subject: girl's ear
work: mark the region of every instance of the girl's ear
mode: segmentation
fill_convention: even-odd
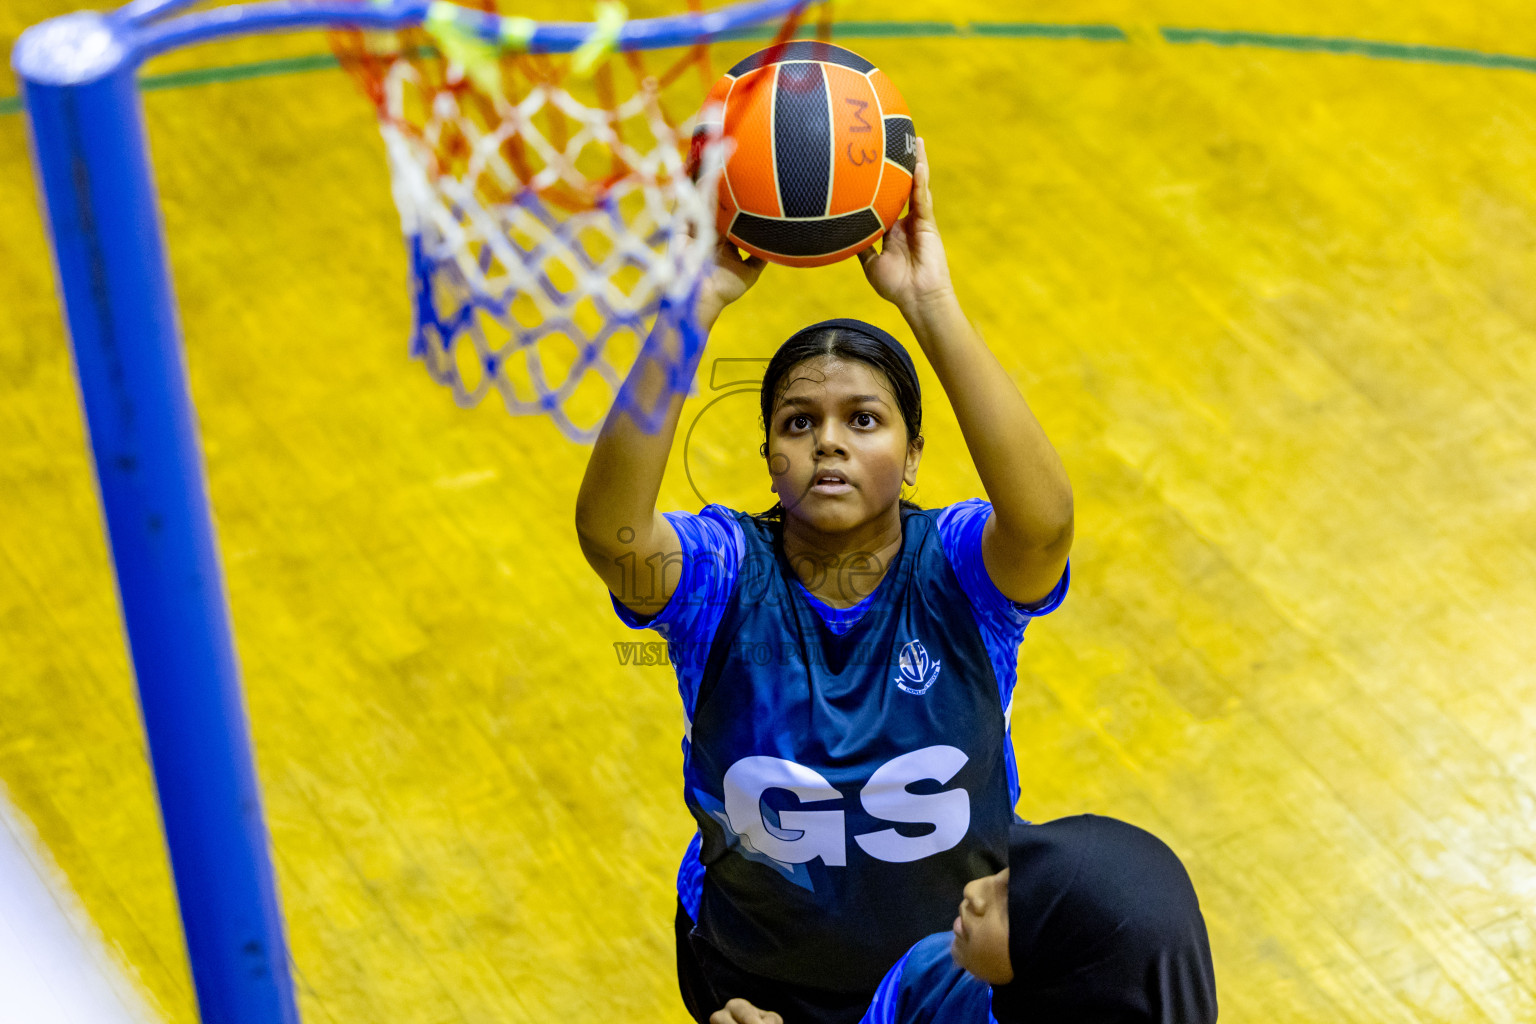
[[[904,470],[903,479],[907,486],[915,487],[917,471],[921,460],[924,444],[924,440],[920,435],[909,443]]]
[[[766,441],[760,445],[760,453],[764,459],[770,478],[770,492],[777,495],[777,475],[774,471],[775,466],[774,462],[769,460],[768,455],[768,446]],[[783,461],[784,456],[780,455],[775,458]]]

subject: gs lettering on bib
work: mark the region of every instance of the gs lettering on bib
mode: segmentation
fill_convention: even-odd
[[[730,961],[760,976],[836,991],[872,991],[886,971],[918,938],[949,927],[966,881],[1002,868],[1012,811],[1005,765],[1005,731],[998,682],[968,600],[943,554],[931,512],[904,511],[903,545],[855,625],[835,634],[809,605],[773,534],[776,527],[738,513],[746,544],[740,578],[709,651],[685,750],[685,797],[700,828],[703,874],[695,932]]]
[[[792,791],[803,805],[842,799],[842,793],[813,769],[776,757],[755,756],[737,761],[724,775],[726,827],[753,850],[785,864],[800,864],[819,859],[831,867],[847,865],[845,815],[841,809],[780,811],[777,826],[763,815],[762,798],[770,788]],[[951,746],[936,746],[901,755],[877,769],[860,791],[860,801],[868,815],[881,820],[933,826],[929,833],[914,838],[889,828],[852,837],[859,847],[874,858],[898,864],[913,861],[952,849],[962,841],[970,824],[969,794],[960,789],[925,795],[909,792],[907,785],[930,779],[942,784],[950,780],[969,758]]]

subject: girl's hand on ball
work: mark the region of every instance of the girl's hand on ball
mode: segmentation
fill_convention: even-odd
[[[696,312],[700,325],[708,329],[726,306],[737,300],[756,282],[766,264],[762,258],[754,256],[743,258],[733,243],[721,237],[716,244],[714,265],[701,284]]]
[[[893,303],[908,317],[930,304],[952,295],[953,291],[943,244],[934,217],[930,182],[931,176],[924,142],[920,137],[917,141],[916,162],[908,214],[896,222],[884,236],[882,249],[878,254],[873,246],[858,255],[864,272],[877,294]]]

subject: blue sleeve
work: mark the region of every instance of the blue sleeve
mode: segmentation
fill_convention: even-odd
[[[911,954],[910,949],[887,973],[874,994],[871,1004],[858,1024],[897,1024],[897,1013],[902,978],[907,961]]]
[[[668,559],[654,570],[660,575],[677,574],[677,584],[666,605],[654,616],[634,612],[609,593],[614,609],[621,621],[635,629],[653,629],[668,642],[668,654],[678,672],[680,694],[690,716],[707,655],[738,580],[746,546],[740,526],[728,509],[712,504],[696,515],[680,511],[664,513],[677,533],[680,543],[679,557]],[[636,570],[644,575],[653,571],[651,566],[639,565]]]
[[[954,962],[951,952],[952,933],[942,932],[925,937],[913,945],[884,978],[861,1024],[988,1024],[993,1021],[990,1011],[992,991],[990,985],[968,974]]]
[[[937,528],[943,550],[971,604],[978,622],[988,639],[1012,644],[1015,650],[1030,619],[1053,612],[1064,600],[1070,581],[1070,564],[1051,592],[1041,601],[1026,605],[1011,601],[996,586],[986,569],[982,553],[982,536],[986,522],[992,513],[992,505],[984,499],[972,498],[943,509],[937,518]]]

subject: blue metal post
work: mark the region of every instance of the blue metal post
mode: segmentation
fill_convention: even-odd
[[[86,418],[197,996],[204,1021],[234,1024],[297,1024],[298,1019],[222,581],[135,77],[139,57],[121,22],[95,13],[78,13],[38,25],[20,37],[13,56],[30,118],[33,159],[45,203],[80,392]]]

